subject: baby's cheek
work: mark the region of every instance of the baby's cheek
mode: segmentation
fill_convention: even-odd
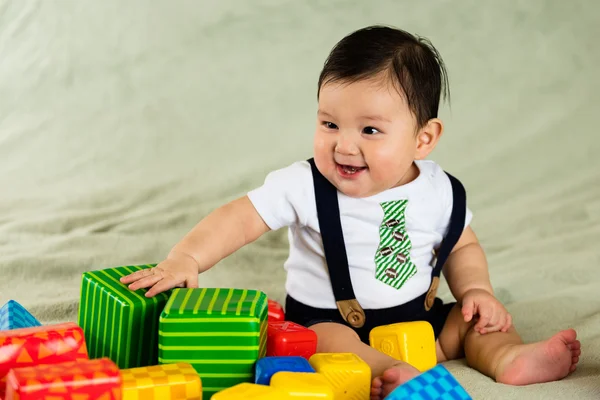
[[[332,141],[327,139],[324,135],[320,134],[317,132],[314,137],[313,144],[315,154],[320,153],[327,153],[332,151],[334,145]]]
[[[401,168],[401,162],[399,162],[402,157],[398,152],[391,148],[381,148],[376,151],[372,153],[371,159],[369,163],[369,168],[381,178],[386,175],[394,174],[396,172]]]

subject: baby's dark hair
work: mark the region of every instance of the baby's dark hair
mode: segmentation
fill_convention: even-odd
[[[389,73],[390,79],[407,102],[409,108],[416,117],[418,128],[422,127],[432,118],[437,118],[440,97],[449,98],[449,91],[447,73],[442,58],[428,39],[414,35],[399,29],[379,25],[364,28],[351,33],[335,45],[328,57],[319,78],[317,98],[324,84],[335,82],[351,83],[372,77],[381,73]]]

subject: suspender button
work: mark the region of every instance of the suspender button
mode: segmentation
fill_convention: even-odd
[[[348,322],[351,326],[355,328],[359,328],[363,326],[365,322],[365,315],[364,311],[356,299],[352,299],[348,300],[344,300],[336,302],[340,313],[346,322]]]

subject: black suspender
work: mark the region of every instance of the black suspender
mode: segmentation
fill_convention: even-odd
[[[356,299],[352,285],[341,224],[337,190],[317,169],[313,158],[308,160],[312,169],[317,212],[326,261],[334,296],[339,310],[345,321],[355,328],[363,327],[365,320],[365,315],[364,311]],[[429,310],[435,298],[442,268],[463,231],[466,213],[466,195],[463,185],[455,178],[449,174],[447,174],[451,181],[453,193],[453,207],[450,219],[449,228],[437,254],[437,259],[432,274],[432,282],[425,301],[425,308]]]
[[[437,259],[432,272],[432,281],[425,300],[425,308],[428,312],[433,305],[439,284],[439,278],[443,267],[453,249],[463,233],[466,215],[466,192],[464,187],[460,181],[450,174],[446,172],[452,186],[453,198],[453,204],[448,229],[444,238],[436,255]]]
[[[317,211],[326,260],[333,291],[337,306],[345,321],[358,328],[364,326],[365,316],[364,311],[356,299],[352,286],[340,217],[337,190],[318,170],[312,158],[308,160],[312,169]]]

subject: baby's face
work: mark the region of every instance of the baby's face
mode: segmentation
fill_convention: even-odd
[[[363,80],[353,83],[331,83],[323,85],[320,91],[316,131],[314,139],[314,158],[319,171],[344,194],[353,197],[366,197],[413,180],[418,174],[418,168],[413,164],[417,148],[416,119],[409,109],[405,101],[391,84],[387,84],[379,80]]]

